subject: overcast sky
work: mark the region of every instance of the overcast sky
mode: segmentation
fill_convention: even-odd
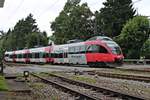
[[[41,31],[45,31],[49,34],[47,35],[50,36],[52,32],[51,31],[50,26],[50,22],[54,21],[55,19],[59,14],[59,13],[63,8],[67,0],[5,0],[4,7],[2,8],[0,8],[0,30],[6,31],[10,28],[12,29],[18,20],[19,20],[23,18],[28,17],[26,16],[30,14],[28,13],[32,13]],[[134,4],[134,8],[137,9],[138,13],[143,15],[150,16],[150,0],[133,0]],[[82,0],[82,2],[87,2],[90,8],[94,13],[95,10],[99,10],[102,6],[103,8],[102,2],[106,1],[104,0]],[[137,1],[139,2],[136,2]]]

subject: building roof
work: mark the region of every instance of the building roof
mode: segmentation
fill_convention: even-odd
[[[6,0],[0,0],[0,8],[4,6],[4,1]]]

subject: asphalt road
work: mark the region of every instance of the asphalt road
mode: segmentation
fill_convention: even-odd
[[[68,71],[66,72],[71,71],[76,71],[74,70],[83,71],[98,70],[104,69],[102,68],[91,68],[87,66],[73,67],[75,66],[62,66],[58,65],[60,66],[56,65],[29,65],[27,66],[12,66],[14,67],[6,66],[5,70],[4,68],[4,73],[13,74],[19,73],[23,73],[23,71],[36,72],[44,72],[59,71]],[[136,69],[142,69],[149,68],[150,70],[150,65],[124,65],[121,67],[119,68],[131,69],[129,68],[133,69],[131,68]]]
[[[64,66],[50,65],[30,65],[28,66],[12,66],[14,67],[6,66],[5,70],[4,68],[4,73],[12,74],[19,73],[23,73],[23,71],[36,72],[43,72],[58,71],[68,71],[66,72],[71,71],[77,70],[82,71],[96,70],[98,68],[91,68],[87,66],[81,67],[76,67],[68,66]]]

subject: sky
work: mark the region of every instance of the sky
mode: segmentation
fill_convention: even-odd
[[[37,24],[40,30],[42,31],[46,31],[48,34],[49,37],[52,33],[51,29],[50,28],[50,23],[54,21],[55,19],[59,14],[63,8],[67,0],[5,0],[4,7],[2,8],[0,8],[0,30],[2,30],[5,32],[7,32],[10,27],[11,30],[20,19],[25,18],[31,13],[33,14],[33,18],[36,19]],[[138,11],[138,13],[146,16],[150,16],[150,0],[133,0],[133,4],[134,8]],[[81,0],[81,3],[87,2],[92,12],[98,10],[103,7],[103,4],[101,4],[107,0]]]

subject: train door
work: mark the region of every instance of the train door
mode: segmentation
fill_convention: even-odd
[[[107,49],[104,47],[100,45],[94,45],[94,48],[92,49],[96,49],[94,51],[95,54],[93,56],[95,59],[94,58],[95,62],[107,62],[109,59],[110,54],[109,54]]]
[[[87,57],[87,61],[90,63],[93,62],[91,63],[95,62],[94,63],[101,61],[102,61],[104,55],[99,52],[100,48],[100,46],[92,44],[93,45],[89,45],[88,44],[86,53]]]
[[[105,47],[100,45],[92,45],[88,46],[86,54],[87,56],[87,61],[90,62],[95,62],[93,63],[100,62],[104,63],[107,62],[112,61],[112,59],[111,55]]]

